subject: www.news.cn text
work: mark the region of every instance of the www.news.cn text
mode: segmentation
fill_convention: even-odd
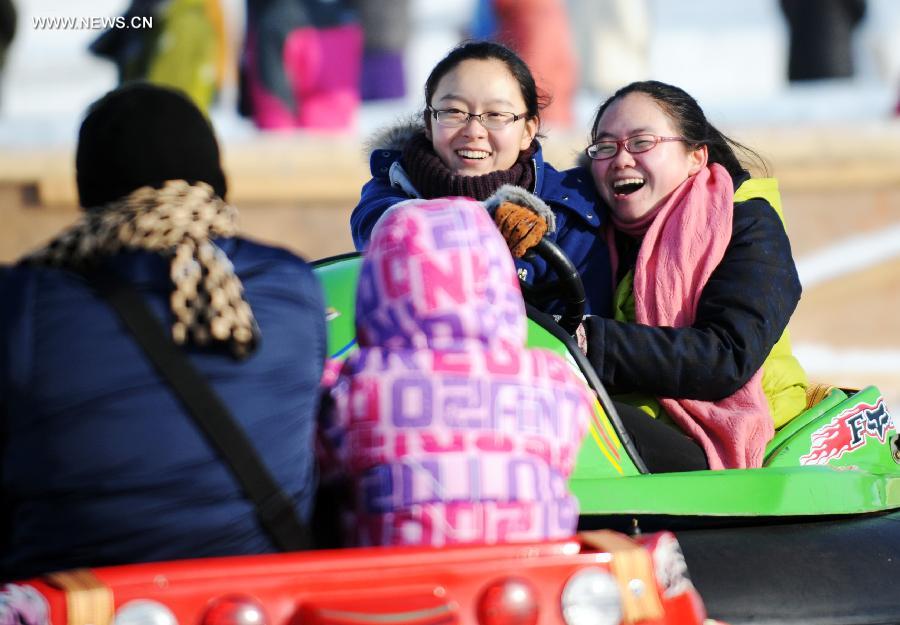
[[[36,16],[32,18],[33,29],[38,30],[96,30],[119,29],[153,29],[153,16],[134,16],[128,17],[122,16],[110,17],[92,16],[88,17]]]

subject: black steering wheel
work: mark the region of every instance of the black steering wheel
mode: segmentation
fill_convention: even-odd
[[[527,283],[520,279],[520,284],[525,301],[539,308],[549,300],[558,299],[564,304],[564,311],[558,323],[570,336],[574,334],[582,320],[586,304],[586,297],[583,283],[580,275],[572,262],[558,245],[544,237],[522,257],[526,260],[531,260],[536,256],[543,259],[556,276],[555,280],[534,285]]]

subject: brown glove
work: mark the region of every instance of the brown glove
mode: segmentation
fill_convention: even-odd
[[[484,204],[504,238],[513,256],[519,259],[547,233],[555,231],[555,214],[541,199],[522,188],[511,185],[502,185],[491,197],[486,200]]]
[[[547,224],[545,219],[528,208],[509,202],[503,202],[497,208],[493,217],[498,228],[506,241],[512,255],[516,258],[521,258],[524,253],[540,241],[547,230]]]

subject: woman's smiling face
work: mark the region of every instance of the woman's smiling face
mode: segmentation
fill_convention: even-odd
[[[660,142],[649,151],[631,154],[620,145],[617,153],[613,158],[591,161],[591,171],[598,191],[615,215],[626,223],[636,222],[659,206],[687,178],[699,172],[707,164],[707,147],[691,149],[682,141]],[[636,135],[647,134],[663,137],[679,137],[681,133],[672,120],[653,98],[643,93],[633,92],[612,103],[603,114],[598,123],[593,141],[610,140],[622,140]]]
[[[477,119],[471,118],[462,127],[450,128],[442,126],[429,114],[426,133],[440,159],[455,175],[476,176],[508,169],[515,163],[521,151],[529,147],[537,131],[537,119],[519,119],[498,130],[487,130]],[[468,59],[460,63],[441,78],[429,104],[434,110],[453,109],[469,113],[504,112],[522,115],[527,109],[519,84],[503,62],[497,59]]]

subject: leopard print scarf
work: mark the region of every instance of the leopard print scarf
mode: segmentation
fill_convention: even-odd
[[[207,183],[189,184],[182,180],[170,180],[161,188],[143,187],[120,199],[85,213],[81,219],[63,232],[47,245],[24,259],[28,263],[87,269],[102,259],[122,251],[143,250],[159,254],[170,260],[170,277],[174,285],[170,298],[170,307],[175,319],[172,328],[173,339],[179,346],[189,341],[203,347],[213,341],[226,344],[234,356],[242,358],[250,354],[258,343],[259,331],[249,305],[243,297],[243,286],[226,254],[209,240],[213,236],[231,237],[237,234],[237,211],[218,197]]]

